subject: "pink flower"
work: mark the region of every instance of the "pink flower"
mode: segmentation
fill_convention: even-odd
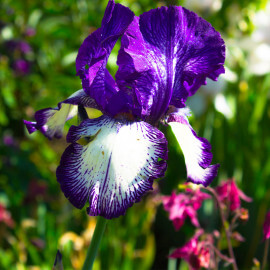
[[[190,189],[186,189],[185,193],[176,194],[175,191],[169,196],[164,196],[162,197],[164,208],[169,214],[169,219],[172,220],[175,230],[179,230],[183,225],[187,217],[190,217],[191,222],[194,226],[198,227],[200,226],[198,221],[197,214],[197,210],[201,207],[203,200],[210,198],[210,195],[207,194],[200,191],[200,189],[194,190]]]
[[[168,257],[173,258],[181,258],[188,262],[188,263],[193,270],[200,269],[201,267],[208,268],[210,264],[210,250],[206,242],[204,241],[199,241],[199,237],[203,232],[201,229],[199,232],[195,234],[195,236],[188,241],[184,246],[173,251],[173,253]]]
[[[231,180],[223,181],[220,185],[216,187],[216,190],[222,202],[228,204],[230,208],[231,211],[233,211],[239,208],[240,208],[241,204],[240,199],[241,199],[247,202],[251,202],[252,200],[253,199],[249,197],[244,194],[237,186],[234,180],[233,179],[229,179]]]
[[[5,206],[1,204],[0,205],[0,222],[2,222],[6,224],[8,226],[12,228],[13,226],[14,228],[14,222],[9,211],[7,211]]]
[[[263,226],[263,232],[264,236],[263,240],[265,241],[265,240],[270,238],[270,211],[268,211],[268,213],[266,215],[265,220]]]

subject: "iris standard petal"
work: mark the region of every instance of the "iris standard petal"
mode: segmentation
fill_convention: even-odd
[[[87,94],[94,98],[99,106],[105,109],[107,103],[111,96],[116,93],[118,89],[115,82],[109,73],[106,68],[107,61],[112,50],[119,37],[121,36],[132,21],[134,16],[133,12],[126,7],[119,4],[115,4],[114,1],[110,0],[107,7],[103,18],[101,27],[86,38],[80,47],[76,61],[76,67],[77,73],[82,80],[82,85]]]
[[[84,107],[99,109],[99,107],[92,98],[90,98],[83,90],[79,90],[76,92],[67,99],[59,103],[57,108],[48,108],[40,110],[35,113],[35,118],[36,122],[32,122],[24,120],[24,124],[25,124],[30,134],[36,131],[36,130],[40,130],[47,138],[52,139],[53,137],[57,138],[61,138],[63,134],[63,130],[65,122],[70,119],[77,115],[78,111],[78,106],[80,105]]]
[[[67,137],[67,141],[72,143],[65,151],[62,157],[60,165],[57,170],[57,178],[65,195],[73,205],[79,208],[83,207],[89,197],[89,203],[88,214],[95,216],[100,215],[109,219],[124,214],[127,208],[138,202],[143,194],[152,189],[152,184],[154,179],[162,177],[166,169],[167,149],[167,142],[162,132],[145,122],[131,122],[124,120],[117,120],[104,115],[99,118],[85,120],[78,127],[74,126],[71,127]],[[75,142],[84,138],[86,141],[85,145]]]
[[[123,36],[118,58],[119,69],[116,76],[119,85],[132,88],[138,97],[142,107],[142,115],[151,122],[157,121],[165,112],[170,104],[180,108],[185,106],[185,102],[188,96],[193,95],[200,86],[205,83],[207,77],[215,80],[224,70],[223,66],[225,58],[225,47],[224,42],[217,31],[207,22],[192,12],[181,7],[171,6],[169,7],[163,7],[145,12],[138,18],[135,17],[133,22]]]
[[[184,114],[178,113],[177,117],[172,115],[170,116],[168,121],[171,128],[181,148],[185,158],[186,167],[187,171],[187,180],[194,183],[203,185],[208,186],[217,175],[219,164],[214,165],[210,165],[212,160],[211,146],[209,142],[204,138],[198,137],[195,132],[190,125],[187,118]]]

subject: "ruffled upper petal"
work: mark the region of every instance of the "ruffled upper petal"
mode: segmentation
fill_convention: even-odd
[[[58,102],[58,107],[54,108],[48,108],[40,110],[35,113],[35,118],[36,122],[31,122],[24,120],[24,124],[25,124],[30,134],[36,131],[36,130],[40,130],[47,138],[52,139],[53,137],[57,138],[61,138],[63,134],[63,130],[65,122],[70,119],[77,115],[78,111],[78,106],[80,105],[84,107],[99,109],[99,107],[94,100],[87,95],[83,90],[79,90],[76,92],[67,99],[59,103]]]
[[[104,115],[102,117],[83,121],[78,127],[72,126],[67,137],[68,142],[72,143],[63,154],[60,165],[57,170],[57,178],[65,195],[73,205],[79,208],[83,207],[89,197],[89,204],[88,213],[93,216],[100,215],[106,218],[112,218],[124,214],[127,208],[138,202],[143,194],[152,188],[153,180],[163,176],[166,169],[167,149],[167,142],[162,132],[148,124],[144,122],[131,122],[124,120],[114,119]],[[82,145],[75,142],[86,138],[86,144]]]
[[[190,125],[186,116],[187,111],[182,109],[183,110],[179,110],[178,114],[174,113],[168,119],[169,124],[184,154],[187,171],[187,180],[197,184],[201,184],[207,187],[217,175],[219,164],[214,165],[210,165],[212,161],[211,144],[204,138],[198,137],[195,132]]]
[[[118,39],[124,32],[133,19],[134,15],[128,8],[119,4],[115,4],[113,0],[110,0],[106,9],[102,22],[101,28],[98,29],[85,39],[80,48],[78,54],[76,61],[76,69],[78,74],[82,80],[82,84],[83,88],[104,110],[110,98],[119,90],[115,82],[109,73],[106,68],[107,61],[113,47]]]
[[[116,75],[117,83],[123,87],[127,87],[132,88],[135,93],[142,108],[141,116],[151,122],[157,121],[166,111],[169,104],[179,107],[184,107],[187,97],[194,94],[199,87],[204,84],[207,77],[215,80],[224,70],[223,66],[225,58],[225,45],[219,33],[207,22],[192,12],[181,7],[171,6],[158,8],[142,14],[139,18],[135,18],[122,38],[122,45],[119,52],[118,61],[119,69]]]

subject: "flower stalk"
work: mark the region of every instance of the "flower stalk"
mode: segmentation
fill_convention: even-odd
[[[82,270],[91,270],[93,266],[94,261],[96,257],[99,246],[108,220],[100,216],[99,216],[97,220],[97,222],[94,233],[92,238],[91,243],[89,247],[87,252],[86,257]]]
[[[230,228],[227,224],[226,220],[223,213],[221,203],[218,196],[216,192],[213,188],[207,187],[206,190],[208,190],[214,197],[216,199],[219,210],[222,223],[222,225],[224,229],[228,246],[228,250],[230,255],[230,257],[232,260],[232,265],[234,270],[238,270],[237,263],[236,265],[236,260],[234,254],[231,241],[231,233]]]

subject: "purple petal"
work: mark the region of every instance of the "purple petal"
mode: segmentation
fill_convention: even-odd
[[[169,117],[170,121],[178,121],[176,122],[169,122],[173,132],[181,148],[184,155],[187,171],[187,180],[192,182],[196,184],[201,184],[207,187],[217,175],[219,164],[214,165],[210,165],[212,161],[211,144],[204,138],[198,137],[195,132],[189,124],[187,117],[183,114],[179,114],[178,118],[175,116]]]
[[[185,102],[188,96],[193,95],[200,86],[205,83],[207,77],[216,80],[219,74],[224,72],[225,46],[220,34],[207,22],[192,12],[180,7],[171,6],[158,8],[142,14],[139,18],[135,18],[122,38],[122,44],[119,53],[118,61],[119,69],[116,76],[119,85],[129,87],[135,92],[141,105],[142,109],[141,115],[147,120],[151,122],[157,121],[166,111],[170,103],[180,108],[185,106]]]
[[[40,130],[47,138],[52,139],[53,137],[57,138],[61,138],[63,134],[63,130],[65,122],[70,119],[77,115],[79,105],[86,107],[92,108],[99,109],[99,108],[93,99],[88,96],[83,90],[79,90],[72,95],[67,99],[59,103],[58,102],[58,107],[54,108],[48,108],[37,111],[35,115],[36,122],[31,122],[24,120],[24,124],[25,124],[30,134],[36,131],[36,130]]]
[[[109,219],[123,215],[128,207],[139,201],[142,195],[152,188],[153,179],[163,177],[166,169],[167,149],[167,142],[162,132],[148,124],[144,122],[132,122],[114,119],[104,115],[100,118],[84,120],[78,127],[72,126],[67,136],[67,140],[72,143],[65,151],[62,157],[60,165],[57,170],[57,178],[65,195],[75,207],[82,208],[89,197],[89,205],[88,211],[89,215],[95,216],[99,215]],[[83,145],[76,143],[77,140],[81,140],[84,138],[87,144]]]
[[[32,122],[25,120],[23,120],[24,123],[29,133],[30,134],[31,134],[37,130],[36,126],[36,122]]]
[[[119,38],[124,32],[133,19],[134,15],[128,8],[119,4],[115,4],[112,0],[108,4],[102,22],[102,26],[85,39],[79,50],[76,62],[77,73],[82,80],[83,88],[104,110],[109,100],[118,90],[116,84],[106,68],[107,61],[112,49]]]

